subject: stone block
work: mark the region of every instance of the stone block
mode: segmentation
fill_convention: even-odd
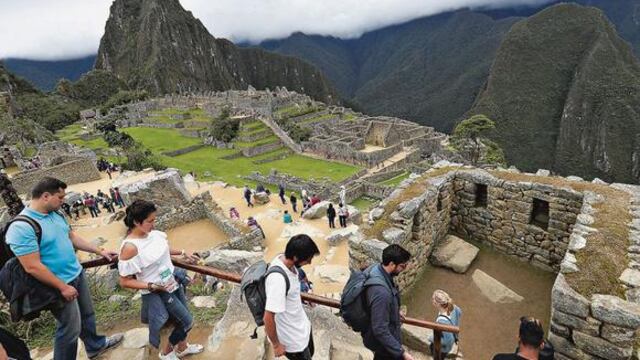
[[[614,296],[606,295],[595,295],[592,297],[591,310],[594,317],[606,323],[618,326],[632,329],[636,329],[640,327],[640,304],[633,303],[626,301]]]
[[[403,345],[415,350],[425,353],[430,353],[429,344],[428,338],[433,337],[433,330],[411,325],[404,325],[401,327],[402,335],[402,339]]]
[[[556,334],[563,337],[570,338],[571,334],[571,331],[569,327],[562,325],[560,325],[556,323],[552,320],[550,324],[551,331]]]
[[[632,347],[619,347],[601,338],[588,335],[578,331],[573,331],[573,339],[577,347],[587,353],[598,356],[604,359],[611,360],[628,360],[632,354]]]
[[[474,283],[488,299],[495,303],[513,303],[522,301],[524,298],[513,291],[492,277],[480,270],[476,269],[472,275],[472,279]]]
[[[382,234],[383,240],[389,244],[402,244],[405,242],[409,235],[405,230],[394,227],[388,228],[384,230]]]
[[[618,346],[623,347],[629,347],[634,345],[635,337],[635,330],[621,327],[605,323],[602,327],[601,332],[601,337]]]
[[[594,336],[598,336],[601,322],[593,318],[589,317],[584,319],[553,309],[551,314],[552,320],[557,324],[561,325],[566,326],[574,330],[578,330],[584,333]]]
[[[634,287],[640,287],[640,271],[628,268],[623,271],[623,272],[619,279],[625,284]]]
[[[584,359],[584,353],[571,341],[566,338],[557,335],[552,332],[550,332],[548,337],[548,341],[553,345],[555,351],[568,357],[571,359]]]
[[[477,247],[453,235],[449,235],[433,250],[431,257],[431,261],[434,265],[449,268],[458,273],[465,273],[477,255],[479,251]]]

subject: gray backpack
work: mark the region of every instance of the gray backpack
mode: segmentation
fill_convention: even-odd
[[[288,294],[290,287],[288,276],[284,270],[278,266],[270,266],[266,262],[261,260],[248,267],[244,272],[241,279],[241,297],[244,297],[257,325],[252,338],[257,338],[257,327],[265,325],[263,320],[266,303],[266,295],[265,282],[268,275],[272,273],[279,273],[285,278],[286,290],[285,295]]]

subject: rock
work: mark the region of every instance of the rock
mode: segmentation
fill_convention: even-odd
[[[129,298],[127,296],[116,294],[112,295],[108,298],[108,300],[109,302],[118,303],[120,304],[128,302]]]
[[[259,193],[255,193],[253,196],[254,202],[261,205],[270,202],[270,198],[268,194],[265,192],[261,192]]]
[[[331,204],[331,202],[327,201],[321,201],[313,206],[307,210],[306,210],[302,216],[305,219],[318,219],[323,217],[326,216],[326,212],[328,208],[329,204]],[[336,211],[337,213],[337,208]]]
[[[374,221],[380,219],[384,214],[385,210],[382,208],[379,207],[374,209],[369,212],[369,218]]]
[[[584,179],[580,177],[576,176],[567,176],[566,179],[570,181],[584,181]]]
[[[537,176],[541,176],[548,177],[551,175],[550,171],[545,169],[539,169],[536,173],[535,175]]]
[[[132,301],[136,301],[141,300],[142,294],[139,290],[132,298]]]
[[[355,234],[359,229],[355,226],[349,226],[349,227],[332,231],[326,238],[326,239],[330,246],[335,246],[347,239],[351,236]]]
[[[590,303],[586,298],[571,288],[562,274],[558,274],[551,290],[551,308],[584,318],[589,317],[589,309]]]
[[[327,264],[329,265],[323,265],[315,266],[313,271],[315,276],[319,277],[321,279],[326,283],[334,283],[345,284],[350,276],[350,271],[347,266],[337,265]]]
[[[215,308],[216,306],[216,302],[215,297],[211,296],[196,296],[191,299],[191,301],[195,307],[200,308]]]
[[[300,234],[306,234],[313,239],[323,237],[324,233],[320,230],[312,225],[311,225],[306,222],[302,222],[296,221],[293,223],[285,226],[280,236],[280,239],[288,241],[292,236]]]
[[[640,271],[628,268],[624,270],[619,279],[621,281],[627,285],[634,287],[640,287]]]
[[[402,339],[403,345],[415,350],[426,353],[430,353],[429,343],[428,339],[433,337],[433,330],[411,325],[402,325],[401,329],[402,333]]]
[[[423,198],[415,198],[408,201],[402,203],[399,207],[399,212],[402,217],[406,219],[412,219],[419,209],[423,202]]]
[[[598,356],[604,359],[613,360],[624,360],[629,359],[632,354],[633,347],[627,347],[623,348],[616,346],[601,338],[587,335],[577,331],[573,331],[573,339],[577,346],[577,347],[590,354]]]
[[[122,347],[128,349],[134,349],[141,348],[145,347],[148,343],[149,331],[147,327],[140,327],[142,328],[137,328],[129,330],[124,334],[124,338]]]
[[[119,349],[117,348],[107,354],[109,354],[108,360],[120,360],[124,359],[131,360],[147,360],[149,357],[149,352],[147,348],[133,349]]]
[[[513,303],[522,301],[524,298],[505,286],[497,280],[480,270],[476,269],[472,275],[472,279],[475,285],[479,288],[483,295],[493,302],[496,303]]]
[[[213,250],[207,259],[205,259],[205,265],[213,267],[222,270],[238,274],[242,274],[245,268],[258,261],[263,259],[263,254],[260,252],[252,252],[240,250],[225,250]]]
[[[104,288],[109,291],[114,291],[119,285],[120,276],[119,276],[118,269],[100,268],[97,272],[92,275],[94,281],[96,285]]]
[[[610,295],[592,295],[591,312],[595,318],[609,324],[632,329],[636,329],[640,327],[640,304],[632,303]]]
[[[465,273],[479,253],[479,249],[475,246],[453,235],[448,235],[444,240],[440,242],[433,251],[430,259],[433,265],[449,268],[458,273]]]
[[[382,234],[383,240],[389,244],[402,244],[406,239],[408,234],[403,230],[395,227],[391,227],[384,230]]]
[[[596,177],[592,181],[593,184],[605,185],[609,185],[608,183]]]
[[[347,210],[349,214],[349,216],[346,220],[354,224],[359,225],[362,223],[362,215],[360,211],[356,207],[349,205],[347,205]]]
[[[78,200],[82,200],[82,194],[77,192],[71,191],[67,192],[65,194],[64,202],[69,205],[71,206],[72,205]]]
[[[332,341],[330,347],[330,360],[364,360],[364,358],[361,354],[354,350],[349,348],[349,346],[336,341],[336,342]]]

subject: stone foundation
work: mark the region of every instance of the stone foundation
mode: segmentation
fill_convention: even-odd
[[[95,165],[95,161],[88,159],[78,159],[58,165],[47,168],[41,169],[22,171],[11,176],[11,180],[17,192],[21,194],[29,193],[35,184],[45,177],[51,177],[59,179],[69,185],[80,183],[95,181],[101,178],[100,174]]]
[[[171,211],[177,207],[189,204],[192,200],[191,196],[188,192],[180,175],[175,169],[169,169],[158,172],[148,178],[133,183],[122,185],[119,189],[122,196],[126,203],[130,204],[137,199],[142,199],[153,202],[158,209],[159,216]]]

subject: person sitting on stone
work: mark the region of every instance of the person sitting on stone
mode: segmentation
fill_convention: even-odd
[[[256,193],[260,193],[265,192],[265,187],[260,183],[258,183],[256,187]]]
[[[286,224],[289,224],[293,222],[291,214],[290,215],[286,209],[284,212],[283,218],[283,222]]]
[[[154,230],[157,210],[154,204],[145,200],[137,199],[126,210],[124,222],[127,227],[127,235],[121,244],[118,267],[121,287],[137,290],[142,290],[142,319],[149,324],[149,343],[156,348],[160,348],[160,332],[165,323],[171,318],[174,327],[165,346],[160,353],[160,359],[176,360],[187,355],[200,353],[204,350],[203,346],[198,344],[189,344],[186,339],[193,325],[193,318],[189,310],[183,287],[174,275],[174,267],[171,260],[171,255],[181,255],[189,261],[196,262],[198,257],[186,254],[184,250],[170,249],[166,233]]]
[[[257,229],[259,230],[264,240],[265,238],[266,240],[266,236],[262,228],[258,223],[256,219],[250,216],[247,220],[247,224],[252,230]]]
[[[510,353],[498,354],[493,357],[493,360],[527,360],[554,359],[553,354],[549,357],[541,357],[541,351],[544,347],[544,331],[541,322],[537,319],[530,317],[523,317],[520,319],[519,332],[519,338],[518,347],[515,353]]]
[[[239,220],[240,218],[240,217],[239,213],[235,207],[231,207],[229,211],[229,215],[232,220]]]
[[[311,206],[313,206],[321,202],[321,200],[317,194],[313,194],[313,195],[310,200]]]
[[[442,290],[434,290],[432,297],[432,304],[437,309],[438,313],[436,320],[437,323],[445,325],[459,326],[460,319],[462,312],[458,306],[454,304],[449,294]],[[451,352],[454,344],[457,344],[458,340],[457,334],[447,332],[443,332],[441,336],[441,354],[443,359]],[[433,336],[429,336],[429,341],[432,353],[433,355]]]

